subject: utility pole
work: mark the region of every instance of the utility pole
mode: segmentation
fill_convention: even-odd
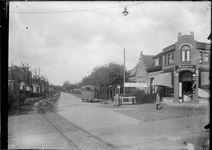
[[[124,49],[124,74],[123,87],[123,93],[125,96],[125,47]]]
[[[39,70],[39,79],[38,77],[39,81],[39,96],[40,98],[41,91],[40,78],[40,67]]]

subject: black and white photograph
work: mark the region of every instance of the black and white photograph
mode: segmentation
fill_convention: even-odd
[[[8,149],[57,149],[80,150],[210,150],[210,77],[211,47],[211,1],[205,1],[9,1],[7,6],[8,26],[8,100],[6,104],[8,108]]]

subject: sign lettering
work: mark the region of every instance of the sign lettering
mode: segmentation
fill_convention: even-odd
[[[194,65],[180,65],[175,67],[176,73],[178,73],[182,71],[190,71],[194,73],[196,72],[196,66]]]

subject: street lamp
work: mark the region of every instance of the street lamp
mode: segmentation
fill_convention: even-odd
[[[123,12],[121,13],[125,16],[130,12],[128,12],[126,7],[125,7]]]

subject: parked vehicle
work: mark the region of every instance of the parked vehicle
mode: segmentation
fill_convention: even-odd
[[[82,101],[86,101],[84,100],[91,101],[95,101],[95,100],[99,101],[98,94],[98,93],[95,86],[87,85],[83,86],[82,85],[81,93],[81,97]]]

